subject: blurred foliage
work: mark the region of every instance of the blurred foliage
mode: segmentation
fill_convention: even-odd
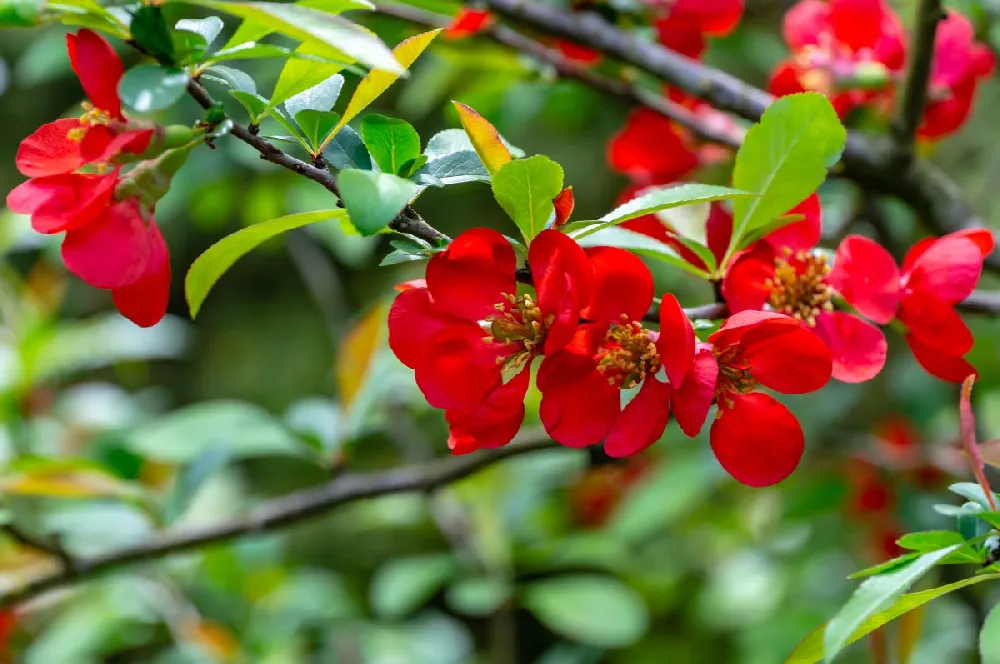
[[[843,604],[855,586],[848,573],[898,554],[894,540],[902,532],[948,528],[952,522],[929,507],[952,499],[942,488],[966,471],[958,450],[955,390],[926,376],[896,342],[882,376],[862,386],[832,385],[820,393],[788,399],[803,423],[809,448],[799,470],[780,486],[762,490],[740,486],[720,472],[704,438],[690,441],[673,429],[646,455],[625,465],[592,465],[585,451],[562,449],[512,459],[429,495],[400,495],[351,504],[298,527],[145,564],[41,599],[20,609],[8,645],[13,661],[35,664],[252,662],[256,664],[529,662],[539,664],[776,663]],[[420,398],[411,377],[385,347],[384,317],[392,285],[421,274],[413,265],[376,266],[392,248],[386,236],[360,237],[331,219],[266,242],[222,276],[194,324],[188,318],[181,279],[175,279],[169,318],[145,331],[112,314],[108,297],[73,280],[59,266],[56,238],[34,235],[23,218],[0,211],[0,439],[2,519],[23,524],[80,555],[140,542],[163,528],[217,523],[269,498],[321,483],[346,462],[353,469],[380,468],[446,454],[446,423]],[[536,69],[523,58],[486,42],[441,42],[372,107],[408,119],[423,137],[459,124],[449,99],[466,102],[491,119],[511,142],[561,163],[576,194],[577,219],[593,219],[611,208],[624,183],[604,167],[605,144],[628,110],[623,104]],[[244,144],[224,138],[189,161],[157,209],[177,275],[218,238],[261,220],[331,207],[327,190],[266,163]],[[41,122],[68,112],[81,96],[62,47],[65,27],[3,32],[0,56],[0,192],[21,181],[12,164],[18,142]],[[977,630],[1000,591],[983,583],[928,605],[921,614],[846,650],[843,662],[976,662]],[[929,157],[948,171],[990,226],[1000,226],[1000,138],[994,123],[1000,88],[993,80],[980,89],[977,113],[958,136],[934,148]],[[777,31],[784,2],[750,2],[746,22],[732,36],[713,42],[707,61],[759,85],[784,52]],[[427,192],[419,201],[420,213],[449,235],[474,224],[512,230],[487,188],[471,184]],[[981,371],[977,398],[984,441],[1000,437],[1000,323],[980,317],[971,321],[978,342],[971,359]],[[825,234],[835,239],[856,216],[867,233],[866,203],[852,184],[834,180],[822,187]],[[10,538],[0,542],[0,586],[11,588],[54,562]],[[900,244],[919,237],[919,221],[894,201],[875,201]],[[696,303],[710,294],[676,270],[653,265],[658,287]],[[999,47],[1000,5],[984,0],[960,2]],[[417,32],[396,20],[360,18],[391,45]],[[276,83],[281,62],[263,59],[242,63],[262,90]],[[152,116],[160,122],[189,122],[201,112],[187,99]],[[246,112],[227,95],[226,109],[240,119]],[[958,580],[950,566],[939,573],[941,583]],[[537,393],[525,427],[537,425]],[[705,173],[706,180],[726,184],[725,172]],[[267,118],[263,134],[282,131]],[[986,627],[998,630],[995,610]]]

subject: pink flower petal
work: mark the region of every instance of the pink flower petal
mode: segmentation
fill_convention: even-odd
[[[832,377],[843,382],[854,383],[870,380],[880,373],[886,361],[887,347],[885,336],[879,328],[853,315],[843,312],[830,312],[818,316],[815,332],[826,344],[830,351],[833,363]]]
[[[128,199],[109,208],[101,217],[84,227],[67,232],[62,247],[63,260],[70,271],[87,283],[97,288],[112,289],[120,288],[133,283],[145,273],[151,253],[150,235],[141,216],[139,202],[135,199]]]

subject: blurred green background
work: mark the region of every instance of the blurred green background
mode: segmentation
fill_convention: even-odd
[[[846,574],[894,555],[893,539],[903,532],[950,526],[929,505],[953,500],[943,487],[967,470],[957,450],[957,391],[921,372],[897,336],[890,335],[891,358],[880,378],[861,386],[833,384],[817,394],[787,399],[806,429],[808,452],[789,481],[764,490],[739,486],[719,469],[704,438],[689,441],[674,427],[646,454],[621,466],[569,449],[530,454],[494,466],[432,495],[401,495],[352,504],[294,528],[130,569],[35,601],[21,608],[3,660],[33,664],[253,662],[263,664],[335,663],[758,664],[779,663],[806,634],[832,615],[855,587]],[[421,265],[376,267],[389,248],[385,236],[361,239],[329,221],[270,242],[237,263],[216,286],[195,323],[188,316],[182,288],[186,267],[213,242],[243,226],[285,214],[331,206],[324,188],[268,164],[236,139],[222,138],[214,151],[199,148],[157,210],[175,271],[169,318],[143,331],[113,313],[109,297],[66,275],[58,256],[58,238],[35,235],[23,217],[0,211],[0,456],[1,516],[45,535],[57,534],[72,552],[88,554],[143,540],[158,529],[219,522],[271,497],[327,481],[333,467],[370,470],[447,455],[445,419],[425,404],[407,371],[385,349],[384,319],[394,283],[420,275]],[[413,122],[423,138],[458,123],[447,100],[465,101],[493,121],[513,144],[560,161],[576,193],[578,219],[595,218],[611,208],[625,182],[605,167],[605,142],[622,125],[628,107],[538,69],[518,55],[478,40],[436,43],[374,109]],[[82,95],[65,55],[63,27],[51,26],[0,35],[0,193],[21,182],[13,160],[19,141],[41,123],[74,110]],[[894,662],[912,647],[911,664],[975,661],[977,627],[1000,593],[986,584],[948,597],[844,653],[843,662]],[[989,226],[1000,227],[1000,88],[993,79],[980,87],[976,113],[960,134],[925,152],[954,178]],[[712,43],[707,61],[760,86],[785,51],[778,31],[785,3],[749,0],[745,19],[734,35]],[[834,179],[822,187],[825,235],[833,246],[847,228],[871,234],[870,214],[884,216],[896,242],[905,247],[925,232],[905,207],[892,200],[870,200],[856,184]],[[450,235],[476,224],[513,230],[486,187],[475,183],[428,191],[416,205],[426,220]],[[971,319],[977,342],[971,359],[981,373],[976,396],[984,441],[1000,437],[1000,361],[996,321]],[[0,541],[0,587],[13,587],[51,563],[10,539]],[[653,265],[658,287],[690,306],[710,300],[709,288],[668,267]],[[392,45],[417,30],[394,19],[356,16]],[[239,64],[267,92],[282,63],[262,60]],[[187,98],[157,121],[190,123],[201,111]],[[987,37],[999,6],[964,3]],[[538,438],[537,410],[530,409],[523,436]],[[53,471],[39,479],[24,460],[33,458]],[[725,183],[729,166],[702,175]],[[235,119],[246,118],[237,104],[227,104]]]

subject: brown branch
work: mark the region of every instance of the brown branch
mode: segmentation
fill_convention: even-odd
[[[234,136],[255,149],[263,159],[317,182],[340,199],[339,189],[335,178],[329,170],[307,163],[288,154],[264,138],[252,132],[246,127],[235,122],[230,132]],[[407,206],[388,226],[395,231],[417,237],[433,244],[443,241],[450,241],[449,237],[429,225],[411,206]],[[212,107],[215,101],[204,87],[198,81],[191,79],[188,85],[188,93],[201,106],[206,109]]]
[[[920,123],[924,110],[935,48],[935,38],[938,25],[945,17],[940,0],[920,0],[918,12],[911,60],[898,116],[893,124],[893,130],[902,158],[912,159],[915,133]]]
[[[262,504],[244,517],[216,525],[179,530],[149,541],[92,556],[75,558],[73,569],[60,569],[37,577],[0,595],[0,607],[17,605],[44,592],[64,587],[109,571],[245,536],[249,536],[286,527],[326,513],[336,507],[363,499],[414,491],[428,491],[463,478],[493,463],[522,454],[557,447],[556,443],[538,432],[522,432],[515,441],[504,447],[459,457],[442,459],[425,464],[369,473],[349,473],[321,486],[298,491]]]

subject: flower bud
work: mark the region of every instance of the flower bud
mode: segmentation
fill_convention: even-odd
[[[853,70],[851,75],[843,79],[838,79],[838,84],[843,87],[849,88],[870,89],[880,89],[889,83],[890,79],[889,71],[886,66],[878,62],[871,61],[859,63]]]
[[[0,0],[0,28],[23,27],[28,27],[40,24],[42,20],[42,15],[46,2],[42,0]]]
[[[121,178],[115,190],[115,198],[120,201],[135,196],[149,209],[153,209],[156,202],[168,192],[172,178],[185,162],[197,143],[190,142],[183,146],[164,152],[155,159],[143,161]]]

